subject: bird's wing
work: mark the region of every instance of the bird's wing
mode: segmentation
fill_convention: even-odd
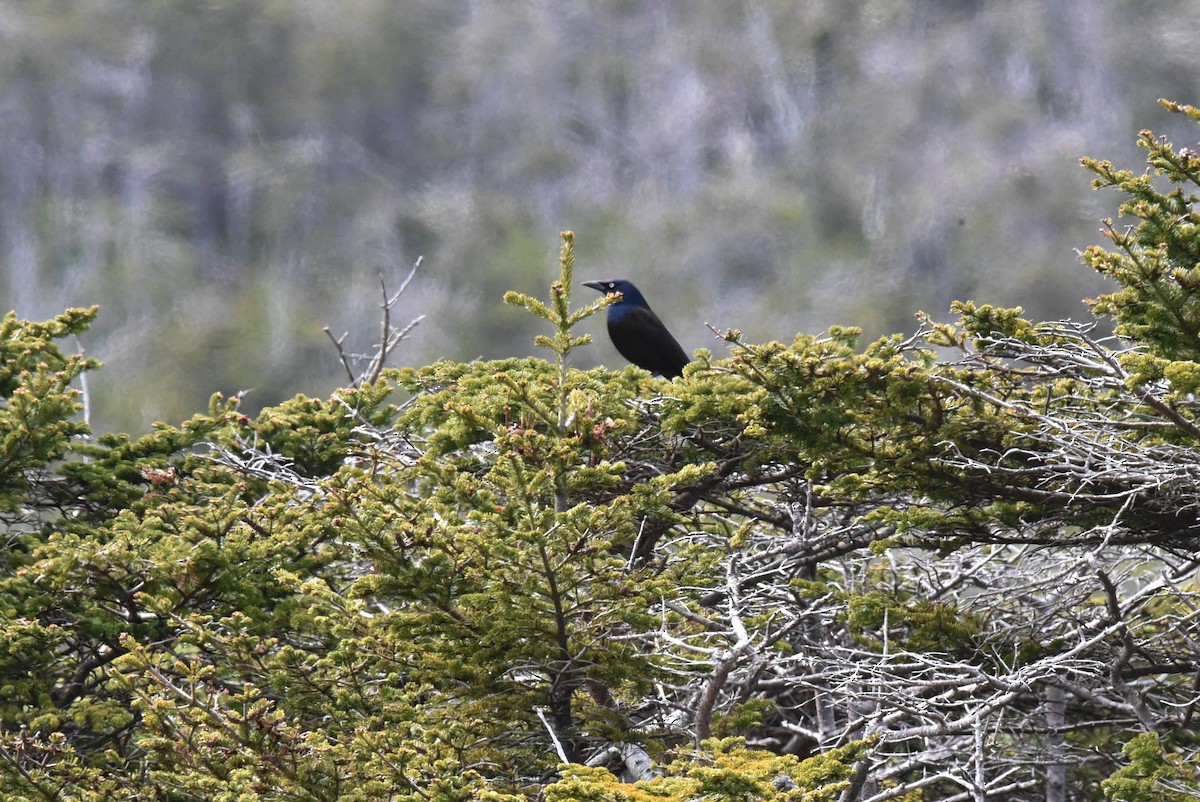
[[[647,308],[637,307],[627,311],[618,319],[609,324],[609,334],[617,350],[632,363],[652,372],[671,378],[681,375],[683,367],[690,361],[682,348],[654,312]]]

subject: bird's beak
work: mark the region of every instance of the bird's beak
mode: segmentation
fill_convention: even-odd
[[[601,292],[605,292],[603,282],[599,281],[586,281],[581,283],[583,286],[591,288]]]

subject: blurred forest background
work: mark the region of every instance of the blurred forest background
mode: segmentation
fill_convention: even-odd
[[[0,1],[0,307],[42,320],[69,306],[100,304],[102,315],[81,345],[107,365],[89,387],[96,429],[141,432],[154,420],[179,420],[203,408],[210,392],[249,390],[253,409],[301,393],[323,395],[346,380],[324,326],[366,351],[378,329],[380,273],[395,288],[419,255],[426,261],[395,316],[429,315],[395,357],[398,363],[528,354],[533,333],[528,316],[500,302],[508,288],[542,295],[556,268],[560,229],[577,232],[580,278],[631,277],[688,350],[717,345],[702,324],[741,328],[752,341],[783,339],[838,323],[863,326],[868,335],[911,330],[919,308],[942,318],[956,297],[1023,306],[1036,318],[1085,315],[1080,300],[1101,290],[1073,252],[1098,240],[1099,219],[1114,214],[1117,198],[1092,193],[1077,158],[1092,154],[1137,169],[1136,132],[1145,126],[1177,139],[1190,136],[1155,100],[1200,101],[1196,51],[1200,2],[1107,0],[601,0],[578,5],[542,0],[109,0],[93,2]],[[580,364],[624,365],[602,335]]]

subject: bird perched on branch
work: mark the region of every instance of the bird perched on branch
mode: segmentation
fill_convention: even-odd
[[[637,366],[668,378],[680,376],[685,365],[690,361],[679,344],[652,310],[639,290],[629,281],[621,279],[588,281],[582,284],[604,293],[620,293],[621,298],[607,308],[607,327],[610,338],[620,354]]]

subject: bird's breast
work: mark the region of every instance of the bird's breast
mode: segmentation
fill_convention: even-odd
[[[629,313],[635,309],[632,305],[624,304],[616,304],[609,307],[607,311],[607,322],[612,323],[620,321],[626,317]]]

